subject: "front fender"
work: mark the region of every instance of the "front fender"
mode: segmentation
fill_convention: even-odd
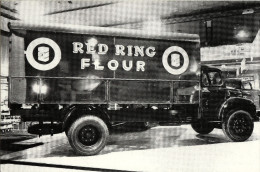
[[[232,97],[228,99],[221,105],[219,112],[218,117],[221,121],[230,113],[228,112],[239,110],[243,110],[248,112],[255,121],[259,121],[259,119],[256,115],[256,107],[254,103],[250,100],[245,98],[236,97]]]

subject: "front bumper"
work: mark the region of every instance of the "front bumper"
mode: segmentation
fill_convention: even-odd
[[[260,110],[257,110],[256,113],[256,115],[259,119],[260,117]]]

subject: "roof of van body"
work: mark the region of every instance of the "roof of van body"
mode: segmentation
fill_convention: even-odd
[[[137,38],[152,39],[165,40],[169,40],[195,42],[200,42],[198,34],[175,33],[171,32],[163,32],[142,30],[124,29],[119,28],[99,27],[90,26],[76,25],[63,24],[55,23],[34,23],[18,21],[14,21],[9,24],[10,31],[11,30],[27,30],[38,31],[59,32],[65,33],[84,34],[91,34],[95,35],[112,36],[124,37]]]

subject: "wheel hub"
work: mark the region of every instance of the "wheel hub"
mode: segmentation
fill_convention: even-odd
[[[246,119],[242,117],[236,117],[234,120],[232,127],[233,131],[237,134],[242,135],[249,131],[250,129],[249,125],[248,124]]]
[[[97,129],[93,126],[87,125],[88,126],[84,126],[79,132],[79,133],[78,137],[81,143],[87,146],[90,146],[94,144],[98,141],[99,137],[99,133]]]

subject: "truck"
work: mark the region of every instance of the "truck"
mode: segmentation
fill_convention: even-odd
[[[173,125],[190,124],[195,131],[200,134],[209,134],[215,128],[222,129],[229,140],[238,142],[247,140],[253,132],[254,122],[260,120],[256,115],[256,107],[251,100],[241,97],[230,97],[229,89],[225,88],[221,74],[221,70],[213,67],[201,65],[200,56],[200,42],[198,34],[191,34],[164,32],[98,27],[62,24],[42,23],[38,24],[18,21],[10,23],[9,27],[12,33],[10,40],[10,70],[8,79],[9,87],[9,108],[12,115],[20,114],[23,121],[33,121],[34,125],[28,127],[28,132],[39,135],[60,133],[65,132],[71,146],[78,155],[94,155],[99,153],[106,145],[111,129],[114,124],[125,122],[130,123],[157,123],[161,125]]]

